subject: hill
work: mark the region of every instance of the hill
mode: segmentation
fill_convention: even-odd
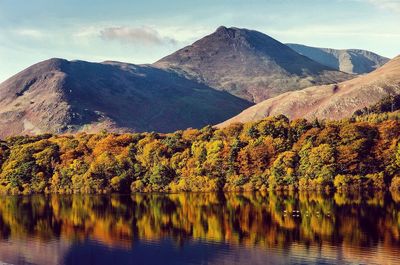
[[[274,98],[266,100],[253,106],[234,117],[217,126],[223,127],[233,123],[260,120],[268,116],[283,114],[292,119],[299,118],[316,119],[339,119],[349,117],[356,111],[372,105],[389,96],[400,94],[400,55],[380,68],[368,74],[338,84],[330,85],[316,86],[297,91],[285,93]]]
[[[225,92],[218,91],[204,85],[180,76],[173,72],[144,65],[137,65],[114,62],[92,63],[81,61],[69,61],[61,59],[51,59],[32,66],[0,84],[0,137],[19,134],[26,134],[76,132],[82,131],[95,132],[105,129],[112,131],[149,131],[168,132],[191,127],[201,127],[214,122],[222,121],[250,106],[249,102],[235,97]]]
[[[253,30],[234,28],[228,28],[221,26],[215,32],[176,52],[156,62],[155,66],[165,69],[171,69],[186,76],[204,83],[214,88],[226,91],[237,96],[253,102],[259,102],[291,90],[296,90],[314,85],[334,83],[350,79],[353,75],[343,73],[321,64],[299,54],[280,42],[262,33]]]

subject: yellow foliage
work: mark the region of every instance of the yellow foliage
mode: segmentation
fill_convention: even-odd
[[[100,193],[118,191],[183,191],[252,190],[279,189],[283,190],[304,189],[368,189],[383,190],[390,184],[392,189],[398,189],[398,177],[400,173],[400,114],[394,115],[376,116],[369,122],[368,117],[335,121],[321,121],[309,122],[303,119],[290,121],[282,115],[244,124],[233,124],[225,128],[219,129],[207,126],[201,129],[189,129],[168,134],[154,133],[121,134],[109,133],[65,135],[54,136],[48,135],[12,137],[0,142],[0,192],[12,194],[33,193]]]

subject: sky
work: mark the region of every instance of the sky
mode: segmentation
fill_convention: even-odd
[[[344,49],[351,48],[366,49],[387,57],[392,58],[400,54],[400,0],[219,0],[204,0],[200,1],[188,0],[99,0],[0,0],[0,83],[32,64],[54,57],[72,60],[83,60],[97,62],[112,60],[133,63],[151,63],[177,50],[214,31],[220,26],[246,28],[260,31],[282,42],[299,43],[312,46]]]

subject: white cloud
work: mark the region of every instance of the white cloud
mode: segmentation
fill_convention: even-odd
[[[14,33],[19,36],[33,38],[39,39],[44,37],[45,35],[43,32],[37,29],[23,28],[19,29],[14,30]]]
[[[123,26],[125,27],[111,27],[105,28],[100,31],[100,35],[101,39],[118,41],[122,43],[144,44],[149,45],[156,45],[171,44],[176,45],[176,40],[172,38],[159,35],[159,32],[149,27],[129,27]]]
[[[400,0],[366,0],[370,3],[378,7],[379,8],[389,10],[396,12],[400,12]]]
[[[103,29],[95,26],[79,26],[78,29],[73,29],[74,32],[73,32],[72,36],[75,38],[88,38],[98,36],[99,30]]]

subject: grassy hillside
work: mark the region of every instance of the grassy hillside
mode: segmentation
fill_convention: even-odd
[[[378,114],[388,112],[392,112],[400,110],[400,95],[392,95],[387,97],[386,97],[381,100],[375,104],[369,107],[366,107],[356,111],[353,116],[359,116],[372,114],[373,113]]]
[[[20,135],[36,135],[46,133],[74,133],[81,132],[96,133],[104,129],[115,132],[137,132],[154,131],[166,133],[190,127],[201,128],[207,125],[221,122],[239,113],[253,104],[225,92],[219,91],[183,77],[175,73],[144,65],[137,65],[115,62],[92,63],[83,61],[69,61],[61,59],[51,59],[34,65],[22,71],[13,77],[0,84],[0,137]]]
[[[301,90],[289,92],[264,101],[253,106],[245,110],[238,115],[218,125],[221,127],[237,122],[247,122],[260,120],[268,116],[274,116],[283,114],[291,119],[304,118],[313,120],[314,118],[323,119],[337,120],[351,117],[356,111],[378,103],[384,98],[393,97],[400,94],[400,56],[398,56],[380,68],[368,74],[359,76],[351,80],[339,83],[322,86],[314,86]]]

